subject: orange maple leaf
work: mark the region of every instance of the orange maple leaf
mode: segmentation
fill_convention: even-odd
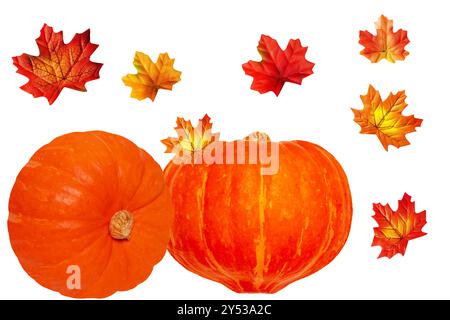
[[[219,133],[212,133],[212,124],[209,117],[206,113],[203,118],[199,120],[198,125],[194,128],[192,125],[190,120],[187,121],[183,118],[178,117],[176,122],[177,126],[175,127],[178,137],[174,138],[170,137],[160,141],[166,146],[166,153],[174,153],[180,156],[187,151],[189,155],[198,154],[207,146],[219,140]]]
[[[407,247],[408,241],[426,235],[426,233],[421,230],[426,223],[426,210],[419,213],[415,213],[415,203],[411,202],[411,198],[406,192],[402,199],[398,201],[398,207],[397,211],[393,211],[389,205],[373,204],[373,209],[375,213],[373,217],[379,226],[374,228],[374,237],[372,246],[381,246],[382,250],[378,258],[385,257],[391,258],[396,254],[404,255]]]
[[[412,115],[406,116],[402,115],[403,110],[407,107],[405,91],[401,91],[394,95],[390,93],[387,99],[383,101],[379,93],[374,87],[370,85],[367,95],[360,95],[364,106],[362,110],[352,109],[354,116],[354,121],[360,125],[361,129],[360,133],[367,134],[376,134],[386,151],[388,150],[388,146],[392,145],[398,148],[410,144],[405,135],[415,131],[416,127],[420,127],[423,120],[416,118]]]
[[[39,36],[36,40],[39,50],[39,56],[34,56],[27,54],[22,54],[21,56],[13,57],[13,63],[18,68],[17,73],[21,74],[29,78],[29,82],[20,88],[36,97],[45,97],[51,106],[57,98],[64,87],[80,91],[86,91],[85,84],[89,81],[94,80],[99,78],[99,74],[102,64],[90,61],[90,57],[97,48],[99,46],[90,42],[90,29],[86,30],[84,33],[75,35],[68,45],[63,42],[63,31],[55,33],[52,28],[45,24],[44,25]]]
[[[393,33],[393,20],[389,20],[383,14],[375,24],[376,28],[376,35],[371,34],[369,31],[360,31],[359,39],[359,43],[365,47],[360,53],[367,58],[373,63],[376,63],[383,59],[385,59],[393,63],[397,60],[404,60],[409,53],[405,50],[405,46],[410,42],[407,36],[407,31],[400,29]]]
[[[140,52],[136,52],[133,64],[139,73],[135,74],[129,74],[123,77],[122,79],[125,85],[132,88],[131,97],[140,100],[147,98],[154,100],[159,89],[172,90],[172,86],[176,83],[180,81],[181,72],[174,69],[173,66],[175,59],[170,59],[168,53],[160,54],[156,63],[155,64],[147,54]]]

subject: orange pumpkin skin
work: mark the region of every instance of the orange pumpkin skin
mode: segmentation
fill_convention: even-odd
[[[168,252],[185,268],[201,276],[218,282],[239,293],[274,293],[291,283],[321,269],[336,257],[344,245],[349,234],[352,216],[351,194],[345,173],[335,158],[320,146],[304,141],[279,142],[279,171],[273,175],[261,175],[261,164],[210,164],[181,165],[170,162],[165,169],[166,182],[170,189],[175,215]],[[246,160],[250,150],[246,147]]]
[[[92,297],[99,298],[108,296],[117,291],[129,290],[145,280],[150,274],[154,265],[164,256],[169,238],[169,231],[173,217],[173,210],[160,166],[144,151],[125,138],[105,132],[72,133],[59,137],[36,152],[18,176],[10,196],[8,227],[12,247],[22,266],[28,274],[43,286],[67,296],[81,298]],[[119,216],[124,213],[133,220],[132,229],[124,229],[124,220],[115,218],[119,211]],[[74,277],[77,267],[79,288]]]

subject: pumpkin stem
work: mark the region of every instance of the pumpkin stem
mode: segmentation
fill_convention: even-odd
[[[244,139],[244,140],[251,141],[257,141],[258,143],[265,142],[270,142],[270,138],[268,134],[262,132],[258,132],[258,131],[252,133],[245,138]]]
[[[130,240],[131,233],[134,223],[134,217],[129,211],[125,210],[120,210],[113,215],[110,221],[109,228],[109,232],[112,238],[119,240],[125,240],[123,239]]]

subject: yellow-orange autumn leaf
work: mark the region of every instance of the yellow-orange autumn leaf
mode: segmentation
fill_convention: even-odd
[[[178,154],[183,151],[187,151],[191,153],[195,153],[202,150],[207,146],[216,141],[218,141],[219,133],[212,133],[212,124],[209,117],[206,113],[203,118],[199,120],[198,125],[194,128],[192,125],[190,120],[187,121],[183,118],[177,118],[175,129],[179,137],[175,138],[170,137],[160,141],[166,146],[166,153],[173,153]]]
[[[160,54],[156,63],[155,64],[147,54],[140,52],[136,52],[133,64],[139,73],[135,74],[129,74],[123,77],[122,79],[125,85],[132,88],[131,97],[140,100],[147,98],[150,98],[153,102],[159,89],[172,90],[172,86],[180,80],[181,72],[174,69],[173,66],[175,59],[171,59],[167,53]]]
[[[364,106],[362,110],[352,109],[354,116],[354,121],[361,126],[361,133],[366,134],[376,134],[386,151],[388,150],[388,146],[392,145],[398,148],[410,144],[405,135],[415,131],[416,127],[420,127],[422,120],[410,115],[406,116],[402,115],[403,110],[407,107],[405,91],[401,91],[394,95],[390,93],[387,99],[383,101],[379,93],[374,87],[370,85],[367,95],[360,95]]]
[[[410,42],[407,36],[407,31],[400,29],[395,32],[393,30],[393,20],[389,20],[383,14],[375,24],[376,28],[376,35],[371,34],[369,31],[360,31],[359,39],[359,43],[365,47],[360,53],[367,58],[373,63],[376,63],[383,59],[385,59],[393,63],[397,60],[404,60],[409,53],[409,52],[405,50],[405,46]]]

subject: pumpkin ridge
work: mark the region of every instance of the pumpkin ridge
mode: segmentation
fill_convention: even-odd
[[[274,292],[279,290],[275,290],[277,288],[279,283],[279,279],[285,279],[287,274],[286,270],[289,266],[289,262],[284,262],[283,266],[275,276],[269,281],[264,285],[264,288],[270,291],[274,290],[276,291],[272,291]],[[284,153],[289,153],[295,155],[295,154],[286,146],[294,142],[288,141],[284,143],[279,143],[279,153],[281,156],[282,152],[281,153],[282,149]]]
[[[315,256],[315,260],[312,260],[304,269],[305,274],[308,274],[309,270],[314,267],[315,263],[323,258],[323,255],[330,244],[332,239],[330,237],[330,231],[333,232],[333,230],[331,226],[333,218],[331,212],[327,209],[328,216],[328,220],[326,234],[327,236],[323,238],[323,240],[319,249]],[[310,151],[306,154],[310,155],[313,160],[317,165],[321,160],[325,159],[331,166],[331,162],[327,159],[329,158],[324,153],[316,154],[318,146],[314,145],[310,145],[300,143],[296,143],[302,150]],[[323,172],[321,176],[326,186],[330,187],[331,185],[329,180],[327,177],[328,171],[327,173]],[[325,193],[324,197],[327,204],[329,203],[329,194]]]
[[[264,289],[268,291],[269,293],[273,293],[279,291],[280,287],[280,279],[290,279],[289,283],[288,284],[296,280],[291,280],[296,277],[290,277],[285,275],[285,272],[288,266],[289,262],[285,262],[277,274],[269,281],[265,284]]]
[[[182,166],[180,165],[175,165],[171,162],[169,162],[169,163],[165,169],[164,170],[164,174],[165,178],[172,170],[170,170],[174,167],[176,167],[176,168],[175,172],[171,174],[169,181],[168,189],[169,189],[171,195],[172,193],[173,185],[175,181],[174,177],[178,175],[182,169]]]
[[[319,260],[317,256],[318,252],[320,252],[320,247],[313,257],[313,259],[304,266],[302,268],[300,272],[298,266],[302,264],[303,260],[301,259],[297,261],[297,264],[289,263],[291,264],[285,264],[284,266],[272,281],[270,281],[270,284],[266,284],[265,288],[271,292],[276,292],[290,283],[294,281],[295,277],[298,277],[299,273],[303,274],[305,270],[309,265],[313,265]],[[310,163],[314,163],[316,167],[320,168],[316,160],[311,155],[306,152],[304,147],[300,145],[301,141],[286,141],[281,143],[280,152],[282,147],[284,150],[284,154],[290,154],[297,158],[297,154],[290,147],[300,150],[302,154],[310,159]],[[294,162],[296,166],[298,166],[298,162]],[[302,236],[302,242],[303,240],[303,234]],[[323,241],[321,245],[323,247]]]
[[[332,221],[332,217],[331,212],[327,209],[328,216],[328,220],[326,232],[327,236],[323,238],[320,246],[318,250],[315,255],[315,258],[303,268],[304,278],[311,268],[314,268],[317,262],[321,260],[332,239],[329,240],[330,230],[333,232],[331,225]],[[318,146],[314,144],[302,143],[300,140],[293,144],[295,145],[311,158],[317,166],[324,158],[331,164],[331,163],[328,159],[327,154],[321,153],[319,157],[316,153]],[[330,183],[326,176],[323,172],[321,176],[326,186],[330,186]],[[324,198],[327,203],[329,202],[329,194],[325,192]]]
[[[233,210],[233,208],[237,208],[237,202],[238,197],[236,195],[236,190],[239,189],[238,186],[240,182],[236,177],[236,173],[233,167],[229,172],[230,180],[230,186],[229,191],[230,189],[229,200],[229,206],[230,210],[228,212],[228,219],[233,220],[233,219],[229,217],[234,215]],[[243,292],[245,291],[243,286],[241,283],[242,279],[232,279],[232,285],[225,285],[228,287],[232,290],[235,291],[239,292]],[[239,236],[241,235],[236,235],[236,233],[232,233],[233,236]],[[232,241],[231,244],[234,244],[234,241]]]
[[[75,182],[80,186],[86,189],[89,193],[94,195],[94,196],[100,200],[101,200],[99,196],[88,189],[92,187],[83,183],[80,180],[73,176],[75,174],[66,169],[61,166],[57,166],[54,164],[44,164],[40,161],[32,159],[25,166],[26,169],[28,167],[29,170],[33,169],[28,166],[31,162],[35,163],[39,163],[40,166],[49,168],[62,172],[67,175],[67,178],[69,178]],[[21,181],[18,178],[17,181]]]
[[[99,237],[92,242],[84,249],[75,256],[66,258],[56,263],[51,263],[45,262],[45,266],[53,268],[62,265],[63,265],[74,258],[84,255],[93,246],[102,240],[102,239],[103,238]],[[20,262],[24,261],[22,262],[32,263],[43,267],[44,263],[40,263],[36,261],[33,259],[26,258],[22,258]],[[24,241],[26,240],[21,240]]]
[[[48,288],[47,284],[41,279],[34,277],[32,273],[31,274],[29,270],[25,269],[26,273],[42,286]],[[68,261],[68,259],[66,259],[56,264],[51,265],[47,264],[50,268],[54,268]],[[95,245],[100,238],[95,241],[91,243],[91,245],[86,248],[83,252],[84,253],[89,250]],[[66,294],[63,290],[53,289],[57,292],[58,292],[63,295],[67,296],[67,292]],[[23,266],[22,261],[26,261],[26,259],[22,259],[20,260],[19,261],[22,266]],[[109,265],[109,257],[106,261],[105,265]],[[90,287],[96,283],[98,281],[94,281],[89,287]],[[70,297],[77,297],[77,295],[74,295]],[[105,269],[104,269],[102,273],[100,274],[103,274]],[[105,239],[107,239],[106,236]]]
[[[235,195],[235,190],[237,189],[236,185],[238,182],[236,178],[235,172],[231,166],[231,165],[225,166],[226,170],[226,174],[227,180],[224,182],[229,184],[229,187],[225,189],[227,189],[228,193],[223,195],[224,199],[228,199],[228,202],[226,206],[227,210],[228,211],[224,211],[224,219],[230,220],[230,216],[232,215],[232,208],[234,208],[236,203],[235,200],[237,199]],[[227,271],[226,274],[229,279],[228,283],[222,283],[227,287],[234,291],[243,292],[244,290],[239,280],[233,278]],[[218,280],[213,277],[213,280],[217,281]],[[232,232],[231,235],[235,235]],[[229,243],[233,245],[233,242]]]
[[[241,222],[235,218],[240,216],[239,201],[240,194],[243,193],[242,188],[242,177],[240,173],[237,169],[240,169],[247,165],[234,164],[233,166],[229,166],[230,185],[229,192],[230,190],[229,199],[229,207],[228,216],[224,216],[232,222]],[[232,285],[225,285],[232,290],[239,293],[250,292],[247,288],[248,283],[254,284],[253,283],[255,273],[253,266],[247,264],[243,269],[239,270],[238,274],[232,281]],[[232,239],[229,243],[233,244],[233,249],[236,250],[236,246],[238,246],[240,234],[234,230],[232,233]],[[248,249],[256,253],[256,248]],[[237,141],[233,141],[235,148]],[[256,166],[259,164],[252,164],[249,166]],[[239,259],[246,258],[244,257],[236,257]],[[236,223],[232,227],[236,228]]]
[[[104,228],[107,224],[103,223],[100,225],[86,232],[82,235],[74,235],[74,237],[68,238],[66,239],[68,240],[72,240],[74,239],[81,240],[85,238],[90,238],[95,233]],[[56,263],[50,263],[46,262],[46,265],[51,266],[55,266],[61,264],[66,261],[72,258],[73,257],[67,257],[62,260]],[[88,246],[87,246],[83,251],[77,252],[81,254],[83,253],[89,249],[90,245],[93,245],[99,238],[94,239],[96,238],[92,237],[94,238],[92,242],[90,242]],[[20,239],[19,241],[23,243],[33,244],[34,242],[35,241],[24,239]],[[16,243],[16,240],[10,238],[10,240],[11,244]],[[28,261],[32,261],[36,263],[35,259],[28,259]],[[12,227],[13,225],[8,222],[8,227]],[[24,258],[21,259],[25,260]]]
[[[8,223],[8,228],[19,226],[24,232],[32,230],[39,228],[45,227],[46,224],[50,224],[55,225],[54,222],[58,220],[57,218],[47,219],[49,218],[31,217],[24,213],[16,213],[16,210],[11,210],[10,208],[9,212]],[[79,231],[84,229],[87,227],[84,224],[76,227],[71,227],[70,230],[75,230],[78,232],[71,237],[68,239],[76,239],[81,240],[84,238],[90,238],[96,232],[105,227],[105,223],[102,219],[98,218],[92,219],[82,219],[78,218],[70,219],[61,219],[57,225],[62,224],[73,221],[83,221],[83,223],[90,222],[96,222],[97,224],[93,227],[86,231],[80,232]],[[32,244],[33,241],[22,238],[18,241]],[[54,230],[61,232],[66,228],[60,227],[62,228],[57,228]],[[11,244],[15,243],[16,239],[12,239],[10,234],[10,240]],[[48,265],[56,265],[60,262],[54,263]],[[67,261],[68,257],[62,261],[62,262]],[[34,261],[34,259],[29,259],[29,261]],[[17,221],[16,217],[20,217]]]
[[[203,276],[212,280],[217,280],[214,274],[210,275],[207,270],[200,271],[198,267],[198,260],[194,252],[193,254],[195,258],[191,261],[187,260],[181,255],[176,254],[178,251],[183,252],[179,248],[179,246],[183,246],[183,241],[175,241],[172,229],[171,233],[169,245],[169,252],[175,260],[182,264],[189,270],[195,273],[200,272]],[[183,166],[175,165],[169,162],[170,168],[175,168],[179,178],[183,180],[182,184],[184,185],[188,175],[189,175],[189,171],[182,171]],[[165,174],[171,174],[170,170],[166,166]],[[201,230],[199,225],[199,238],[201,238]],[[173,196],[172,188],[170,188],[170,195]],[[209,264],[208,267],[212,268],[209,261],[205,261]],[[168,180],[169,184],[175,180]],[[198,205],[198,200],[197,202],[197,207]],[[200,210],[199,206],[198,209]]]
[[[113,242],[111,241],[107,241],[108,245],[109,245],[108,252],[108,257],[104,266],[104,268],[102,268],[102,271],[97,278],[90,286],[95,288],[95,287],[102,279],[104,275],[108,269],[110,265],[111,261],[112,251],[114,250],[113,246]],[[107,235],[107,239],[109,240],[108,237],[110,235]],[[109,288],[108,292],[112,291]],[[112,293],[108,293],[109,296]],[[63,294],[62,292],[59,293]]]
[[[206,256],[206,261],[208,261],[212,268],[219,272],[222,275],[223,279],[228,279],[233,285],[236,282],[220,264],[215,257],[213,252],[210,248],[207,240],[205,234],[204,208],[205,201],[204,197],[209,175],[208,168],[205,168],[205,173],[202,182],[202,201],[198,207],[199,211],[200,231],[200,239],[204,245],[204,249]]]
[[[37,224],[46,222],[48,223],[53,222],[57,220],[59,221],[58,225],[59,225],[66,222],[81,221],[86,222],[101,221],[98,226],[92,229],[93,230],[97,228],[103,227],[105,223],[102,219],[98,218],[92,219],[83,219],[79,218],[75,219],[65,219],[61,220],[61,218],[49,218],[31,217],[27,216],[24,214],[11,211],[10,214],[11,215],[9,220],[15,220],[16,216],[19,220],[25,220],[30,223],[32,223],[36,222]]]
[[[264,281],[264,272],[265,260],[266,248],[265,243],[266,239],[265,232],[265,208],[267,199],[266,198],[266,187],[264,183],[264,177],[260,168],[259,172],[260,176],[260,188],[258,198],[258,206],[259,228],[259,234],[256,246],[255,247],[256,265],[254,269],[255,275],[255,279],[253,279],[254,285],[257,291],[261,285]]]
[[[119,184],[118,173],[118,169],[119,167],[115,154],[109,145],[109,144],[99,135],[104,133],[101,131],[90,131],[88,133],[98,140],[104,147],[110,155],[110,159],[114,162],[114,166],[116,174],[114,176],[117,185]],[[117,135],[113,135],[114,137],[118,137]]]
[[[128,208],[127,211],[134,213],[143,209],[151,205],[152,205],[153,202],[163,194],[166,187],[163,180],[163,182],[161,185],[161,189],[158,193],[154,198],[150,198],[147,202],[136,208],[132,207]],[[142,184],[140,184],[136,191],[135,195],[132,197],[136,196],[137,193]],[[129,202],[133,202],[134,198],[129,201]]]
[[[334,169],[336,173],[344,173],[343,169],[336,160],[333,155],[329,154],[326,150],[319,146],[315,148],[326,158],[330,165]],[[344,196],[346,196],[347,195],[345,191],[346,188],[349,189],[348,180],[346,179],[341,179],[340,183],[337,184],[339,188],[340,193]],[[351,215],[350,217],[350,221],[349,222],[351,226]],[[344,244],[348,237],[348,236],[347,237],[344,241]],[[336,220],[339,217],[335,216]],[[344,210],[349,208],[343,208]],[[333,161],[330,160],[333,159]],[[337,212],[337,207],[336,210]]]
[[[337,209],[334,205],[334,218],[333,215],[333,210],[327,210],[329,217],[329,221],[327,225],[327,236],[321,246],[316,256],[317,260],[313,263],[309,263],[305,268],[303,273],[302,278],[307,276],[313,273],[318,270],[314,270],[316,267],[315,262],[319,261],[325,258],[325,255],[328,251],[332,243],[335,236],[335,233],[332,226],[336,224],[337,220]],[[298,140],[297,145],[306,150],[316,159],[321,158],[320,160],[326,159],[330,167],[333,168],[334,173],[340,173],[342,169],[341,170],[336,166],[334,162],[337,162],[335,158],[331,156],[334,161],[329,160],[330,154],[321,147],[317,145],[313,144],[309,145],[307,144],[303,144]],[[327,185],[331,185],[326,175],[322,175]],[[344,195],[343,189],[341,183],[338,183],[339,187],[340,193]],[[329,204],[328,195],[326,195],[327,204]],[[334,243],[334,247],[339,246],[339,244]]]
[[[143,159],[141,159],[140,164],[141,164],[141,168],[139,178],[139,183],[136,187],[132,196],[131,196],[125,201],[123,202],[129,203],[133,203],[134,198],[135,198],[139,191],[142,186],[143,182],[144,182],[143,179],[146,173],[146,167]],[[150,202],[157,198],[162,191],[163,188],[161,188],[160,192],[158,192],[157,196],[154,197]],[[141,157],[142,153],[142,150],[140,150],[139,154]],[[131,210],[129,211],[133,211],[135,210]]]
[[[145,159],[141,156],[148,156],[152,158],[154,160],[149,154],[142,149],[139,149],[139,154],[141,157],[142,170],[141,173],[139,180],[140,181],[138,185],[137,184],[134,194],[125,202],[130,203],[134,203],[136,197],[141,189],[144,182],[144,178],[147,173],[148,173],[147,168],[145,165]],[[160,197],[166,187],[165,183],[164,182],[164,177],[161,177],[161,179],[160,190],[156,193],[154,197],[150,198],[142,205],[136,208],[131,208],[130,206],[127,210],[131,212],[137,211],[148,206],[149,205],[159,197]],[[158,168],[161,169],[159,166],[158,164]]]

